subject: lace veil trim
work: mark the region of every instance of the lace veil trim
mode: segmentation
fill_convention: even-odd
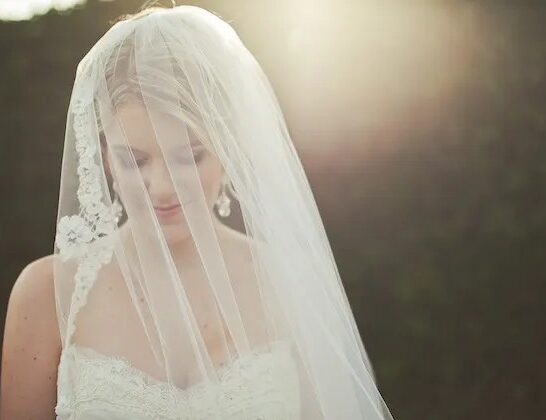
[[[98,271],[102,265],[109,263],[112,257],[114,246],[114,236],[122,210],[118,201],[111,204],[105,202],[101,184],[102,169],[96,161],[100,161],[99,148],[91,135],[90,119],[93,108],[83,95],[79,94],[71,105],[73,112],[73,129],[75,137],[75,148],[78,155],[78,162],[77,173],[79,182],[77,192],[79,210],[78,214],[66,215],[58,220],[55,244],[63,261],[73,258],[78,260],[77,269],[74,278],[74,290],[72,294],[69,314],[67,322],[66,341],[67,347],[75,328],[75,319],[78,312],[86,303],[88,294],[96,279]]]

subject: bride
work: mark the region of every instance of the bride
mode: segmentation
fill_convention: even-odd
[[[230,25],[211,13],[195,6],[180,6],[169,9],[153,7],[116,23],[89,51],[78,65],[67,118],[54,253],[25,267],[11,293],[4,336],[1,406],[2,419],[159,419],[296,420],[393,419],[376,387],[374,375],[356,325],[310,187],[292,143],[281,110],[265,74]],[[243,226],[240,231],[227,226],[231,212],[239,213]]]

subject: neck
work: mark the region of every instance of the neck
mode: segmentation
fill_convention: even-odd
[[[193,237],[188,227],[186,227],[187,231],[187,235],[183,238],[174,242],[167,242],[167,245],[175,262],[182,264],[187,267],[194,267],[200,263],[200,257]],[[135,247],[129,220],[127,220],[119,229],[122,242],[124,247],[128,247],[133,251],[135,251]],[[229,229],[212,214],[212,226],[219,241],[223,239]]]

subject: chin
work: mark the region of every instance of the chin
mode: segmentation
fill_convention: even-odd
[[[161,225],[166,241],[169,245],[174,245],[184,241],[188,239],[191,235],[189,227],[185,221],[181,221],[176,223],[162,224]]]

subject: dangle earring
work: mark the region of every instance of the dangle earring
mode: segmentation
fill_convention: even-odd
[[[231,214],[231,201],[227,194],[228,184],[229,182],[225,176],[222,180],[220,193],[215,203],[217,205],[218,213],[221,217],[226,218]]]

